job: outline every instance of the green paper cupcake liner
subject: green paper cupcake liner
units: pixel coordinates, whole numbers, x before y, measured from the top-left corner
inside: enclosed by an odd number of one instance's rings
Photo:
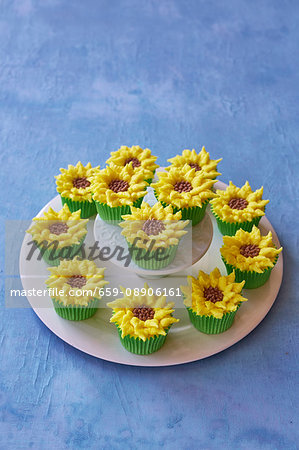
[[[101,218],[103,220],[108,223],[115,223],[123,221],[121,216],[124,215],[131,214],[131,209],[130,205],[111,207],[107,204],[96,201],[95,200],[95,204],[97,212]],[[143,200],[143,197],[141,197],[133,203],[133,207],[140,208],[141,205]]]
[[[203,218],[205,214],[206,208],[209,202],[210,201],[206,201],[202,206],[203,207],[194,206],[196,207],[184,208],[178,208],[172,205],[171,204],[173,211],[174,214],[181,210],[182,216],[182,220],[191,220],[192,222],[192,226],[194,226],[198,224]],[[154,193],[157,200],[161,203],[164,208],[170,205],[165,202],[161,201],[160,201],[156,192],[155,190]]]
[[[132,353],[139,355],[147,355],[153,353],[157,351],[162,347],[165,342],[168,332],[169,328],[165,330],[166,335],[157,335],[153,337],[149,338],[144,341],[139,338],[132,337],[128,335],[122,338],[122,332],[120,328],[116,325],[121,343],[126,350]]]
[[[249,232],[252,231],[253,225],[258,226],[259,223],[262,216],[257,217],[252,220],[253,221],[239,222],[235,222],[231,223],[223,221],[214,211],[212,205],[211,206],[211,210],[213,214],[216,219],[218,228],[222,235],[233,236],[236,234],[237,230],[242,228],[244,230]]]
[[[96,312],[98,308],[99,304],[99,299],[94,298],[89,302],[88,306],[75,306],[71,305],[67,306],[62,305],[62,303],[57,300],[52,298],[53,305],[57,314],[64,319],[74,321],[78,321],[85,320],[93,316]]]
[[[74,201],[68,198],[62,197],[61,195],[62,205],[67,204],[71,212],[74,212],[80,209],[81,209],[81,213],[80,217],[84,219],[86,219],[96,214],[96,209],[94,201],[91,202],[87,201]]]
[[[260,287],[265,284],[268,280],[270,276],[271,272],[275,265],[278,259],[277,256],[274,262],[274,266],[265,270],[261,274],[253,271],[242,271],[234,266],[227,263],[223,257],[221,257],[226,267],[227,273],[229,274],[235,271],[235,282],[239,283],[245,280],[244,288],[249,289],[254,289]]]
[[[150,270],[158,270],[166,267],[171,264],[175,257],[177,251],[178,245],[169,246],[167,249],[167,253],[163,256],[168,256],[164,259],[159,261],[155,258],[154,253],[155,255],[155,250],[153,251],[147,252],[147,250],[136,247],[135,246],[136,250],[133,250],[132,245],[127,241],[128,246],[132,259],[139,267]],[[138,256],[138,259],[135,258]]]
[[[196,329],[206,334],[218,334],[223,332],[230,328],[233,324],[236,313],[239,308],[239,305],[236,311],[225,313],[221,319],[216,318],[212,316],[198,315],[189,307],[187,309],[191,323],[193,324]]]
[[[74,245],[55,249],[51,246],[50,248],[46,249],[42,255],[43,260],[50,266],[58,266],[62,259],[73,259],[79,252],[86,237],[87,233],[81,239],[79,243]],[[39,250],[43,252],[43,246],[34,241]]]

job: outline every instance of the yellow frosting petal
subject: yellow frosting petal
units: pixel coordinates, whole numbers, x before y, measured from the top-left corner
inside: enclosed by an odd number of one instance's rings
[[[261,273],[267,269],[273,267],[278,256],[282,249],[283,248],[277,249],[276,248],[272,240],[272,234],[270,230],[266,236],[262,236],[259,230],[255,225],[250,233],[241,229],[236,232],[235,236],[223,236],[223,241],[224,245],[220,249],[222,257],[224,258],[227,263],[242,271],[253,271]],[[241,247],[245,245],[253,245],[251,244],[258,246],[260,250],[258,255],[253,257],[246,257],[240,253]]]
[[[178,167],[183,167],[186,163],[190,167],[196,167],[196,169],[200,174],[206,178],[214,179],[220,174],[217,170],[217,165],[222,159],[222,158],[215,160],[210,159],[210,156],[203,145],[201,152],[197,153],[194,148],[191,152],[189,149],[183,150],[182,154],[169,159],[167,160],[173,165],[165,169],[168,170],[173,166]]]
[[[263,188],[261,188],[253,192],[247,180],[243,187],[240,188],[236,187],[230,180],[229,186],[224,190],[216,190],[216,198],[210,201],[214,213],[222,220],[229,223],[238,222],[240,223],[248,221],[252,221],[255,217],[259,217],[264,215],[265,206],[270,200],[262,200]],[[237,198],[245,199],[248,203],[244,209],[234,209],[229,206],[230,200]]]
[[[222,276],[218,268],[216,268],[209,274],[207,274],[202,271],[199,271],[198,279],[188,275],[188,286],[181,286],[180,288],[184,296],[184,304],[198,315],[212,316],[216,318],[222,318],[224,313],[235,311],[241,303],[248,300],[240,295],[245,281],[238,283],[234,283],[235,277],[234,272],[227,276]],[[204,296],[204,289],[210,287],[217,288],[223,293],[223,299],[214,303],[208,300]]]
[[[85,178],[91,183],[93,176],[99,172],[99,166],[92,168],[91,164],[89,163],[85,166],[79,161],[76,166],[69,165],[67,169],[60,168],[61,174],[54,177],[56,178],[57,190],[63,198],[69,198],[74,201],[87,201],[92,202],[92,196],[91,185],[85,188],[76,188],[73,184],[74,180],[81,178]]]
[[[179,240],[188,232],[182,229],[185,228],[189,222],[188,220],[185,221],[181,220],[181,213],[180,211],[174,214],[171,206],[163,208],[162,204],[158,202],[152,207],[147,203],[143,202],[140,208],[131,207],[132,214],[121,216],[125,220],[118,225],[123,228],[122,234],[129,243],[133,244],[136,238],[141,238],[135,242],[136,247],[146,249],[150,247],[152,251],[160,247],[167,247],[173,245],[178,245]],[[148,235],[142,230],[146,220],[158,220],[164,225],[164,230],[156,235]]]
[[[102,170],[95,176],[93,178],[91,187],[93,194],[93,199],[102,203],[106,203],[111,207],[126,205],[131,205],[141,197],[145,196],[147,184],[141,171],[134,171],[131,163],[121,169],[117,166],[109,167],[109,166]],[[122,180],[127,182],[129,186],[126,191],[115,192],[108,187],[113,180]]]
[[[126,288],[120,287],[124,294],[122,298],[114,300],[113,302],[107,303],[107,306],[113,309],[113,316],[111,317],[110,322],[114,322],[122,331],[122,337],[128,336],[139,338],[144,341],[153,336],[166,334],[166,330],[174,323],[180,320],[172,317],[173,309],[173,302],[167,303],[164,295],[158,296],[149,293],[149,286],[145,282],[144,287],[145,295],[134,295],[134,291],[133,289],[131,295],[126,296]],[[135,307],[143,307],[141,306],[153,308],[154,312],[154,318],[144,321],[134,316],[133,312],[132,312]]]
[[[48,244],[53,241],[58,241],[58,248],[70,246],[74,244],[78,244],[87,232],[87,225],[88,219],[80,219],[81,210],[71,213],[66,203],[61,210],[57,212],[51,208],[40,217],[33,218],[33,225],[26,231],[32,235],[33,240],[39,244],[46,240]],[[64,222],[68,228],[67,232],[59,234],[51,233],[51,225],[52,225],[58,222]]]
[[[60,301],[64,306],[75,305],[87,306],[89,301],[94,298],[101,298],[100,290],[109,282],[104,280],[104,274],[105,268],[98,268],[94,262],[87,260],[81,260],[77,257],[72,260],[62,260],[58,267],[52,267],[48,268],[51,274],[45,282],[49,289],[55,289],[55,293],[59,292],[58,296],[55,295],[55,299]],[[77,275],[80,275],[86,278],[86,284],[80,288],[75,288],[68,284],[70,278]]]
[[[143,149],[139,146],[131,146],[133,147],[122,146],[119,150],[112,152],[110,158],[105,162],[112,167],[114,166],[123,167],[127,165],[131,165],[134,171],[138,171],[142,173],[143,177],[145,180],[153,178],[155,170],[159,167],[155,162],[157,158],[156,156],[152,155],[149,148]],[[140,166],[136,166],[136,162]],[[135,164],[132,162],[135,161]]]
[[[215,180],[204,178],[200,172],[196,172],[194,168],[193,169],[188,165],[186,164],[182,167],[171,167],[167,172],[157,172],[159,181],[151,185],[155,190],[159,201],[164,202],[178,208],[185,208],[197,206],[201,207],[206,202],[216,196],[212,190],[212,187],[215,182]],[[173,187],[180,182],[186,182],[191,184],[192,189],[188,192],[179,192]]]

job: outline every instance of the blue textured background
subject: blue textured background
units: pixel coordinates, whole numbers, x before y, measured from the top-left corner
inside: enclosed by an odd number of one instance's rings
[[[285,269],[284,282],[277,300],[263,323],[246,338],[225,352],[190,365],[158,369],[125,367],[92,358],[68,346],[49,331],[30,310],[0,310],[0,365],[0,449],[64,449],[68,448],[117,449],[163,448],[170,449],[295,449],[298,442],[298,398],[297,313],[296,295],[299,289],[295,264],[298,251],[297,219],[296,215],[299,129],[299,80],[298,29],[299,3],[295,0],[208,1],[194,0],[105,1],[87,0],[0,0],[0,159],[3,199],[1,203],[2,232],[4,219],[31,218],[55,195],[54,175],[60,167],[79,161],[103,164],[109,152],[124,144],[147,146],[158,156],[160,165],[182,149],[205,146],[214,158],[224,156],[220,167],[223,182],[231,179],[240,186],[247,178],[255,189],[264,184],[265,198],[271,199],[267,214],[277,231],[284,247]]]

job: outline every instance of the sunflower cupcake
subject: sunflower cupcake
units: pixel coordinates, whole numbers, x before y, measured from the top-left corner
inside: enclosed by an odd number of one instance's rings
[[[59,316],[65,319],[75,321],[84,320],[95,314],[98,308],[103,288],[108,282],[104,280],[104,274],[105,268],[98,268],[93,261],[83,260],[76,258],[70,261],[63,260],[58,267],[53,267],[48,269],[51,274],[46,282],[55,310]]]
[[[196,153],[195,148],[191,151],[187,149],[183,150],[182,154],[169,159],[168,160],[172,165],[166,169],[169,170],[172,166],[179,167],[183,167],[186,163],[190,167],[195,169],[196,172],[200,172],[204,178],[215,179],[218,175],[222,175],[217,171],[217,165],[222,159],[222,158],[215,160],[210,159],[210,156],[203,145],[201,152]]]
[[[91,187],[97,211],[100,217],[106,221],[120,221],[123,214],[130,214],[132,205],[139,208],[145,195],[147,184],[143,177],[143,173],[140,171],[135,171],[131,163],[121,169],[117,166],[109,167],[109,166],[102,170],[93,178]]]
[[[181,290],[184,298],[184,303],[187,309],[191,323],[200,331],[207,334],[217,334],[225,331],[232,326],[236,313],[242,302],[248,300],[240,295],[245,281],[238,283],[235,282],[235,276],[234,272],[227,276],[222,276],[218,268],[216,268],[209,274],[199,271],[198,279],[188,275],[188,286],[181,286]]]
[[[109,153],[111,154],[110,158],[105,162],[111,166],[115,165],[122,168],[128,166],[126,165],[131,165],[135,171],[141,171],[144,179],[147,183],[151,183],[155,173],[156,168],[160,167],[155,163],[157,157],[152,155],[149,148],[143,149],[139,146],[131,146],[133,147],[122,146],[119,150]]]
[[[45,262],[51,266],[55,266],[59,265],[60,261],[65,258],[71,259],[79,252],[87,233],[87,224],[88,220],[80,219],[80,210],[71,213],[66,203],[61,210],[57,212],[51,208],[40,217],[33,218],[33,224],[26,232],[31,234],[34,242],[39,249]]]
[[[152,208],[146,203],[142,203],[141,208],[131,208],[131,214],[122,216],[123,222],[119,224],[123,229],[122,234],[125,238],[128,244],[133,261],[140,267],[153,270],[160,269],[169,265],[175,257],[179,242],[183,235],[187,233],[184,229],[190,221],[181,221],[182,214],[179,210],[175,215],[171,206],[164,208],[161,203],[157,202]]]
[[[88,218],[96,214],[96,209],[92,198],[91,185],[92,176],[99,172],[99,166],[92,168],[91,164],[89,163],[85,166],[79,161],[76,166],[69,165],[67,169],[60,168],[61,174],[54,177],[56,178],[57,190],[61,197],[62,203],[68,205],[71,212],[81,209],[81,218]]]
[[[171,205],[174,212],[181,211],[182,215],[182,219],[190,219],[193,226],[199,223],[204,216],[207,204],[215,195],[212,189],[215,180],[203,178],[201,174],[187,164],[182,167],[171,167],[167,172],[157,172],[159,180],[151,185],[154,188],[156,197],[164,206]]]
[[[149,286],[145,283],[143,289],[140,289],[140,295],[134,295],[134,288],[133,290],[120,287],[123,293],[123,297],[107,304],[107,306],[113,309],[113,314],[109,322],[115,323],[119,334],[120,340],[125,349],[135,354],[144,355],[150,354],[160,349],[164,343],[171,325],[180,320],[172,317],[174,302],[166,303],[165,296],[158,296],[154,294],[149,295]],[[130,291],[128,296],[127,293],[128,289]]]
[[[275,265],[282,248],[277,249],[272,240],[272,234],[270,230],[266,236],[262,236],[259,229],[255,225],[250,233],[241,229],[236,232],[235,236],[223,236],[224,245],[220,249],[222,259],[226,267],[228,274],[235,270],[236,281],[245,281],[244,288],[256,288],[262,286],[269,279],[271,272]]]
[[[237,187],[230,181],[229,186],[224,190],[217,190],[216,192],[217,196],[211,202],[211,209],[217,221],[218,228],[223,235],[233,236],[237,230],[241,228],[247,231],[251,231],[253,226],[258,224],[261,218],[265,213],[265,207],[269,200],[262,200],[263,187],[253,192],[247,180],[243,187],[239,188]]]

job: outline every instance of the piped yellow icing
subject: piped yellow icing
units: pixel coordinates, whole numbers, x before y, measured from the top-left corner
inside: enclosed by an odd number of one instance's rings
[[[74,187],[73,183],[75,179],[81,178],[85,178],[91,183],[92,178],[95,174],[99,172],[99,166],[92,168],[91,163],[89,163],[85,166],[79,161],[76,166],[69,165],[67,169],[60,168],[61,174],[54,177],[56,178],[57,190],[63,198],[68,198],[74,201],[87,201],[92,202],[92,196],[91,185],[85,188],[78,188]]]
[[[233,271],[230,275],[222,276],[218,268],[215,268],[210,274],[200,271],[197,279],[192,276],[188,276],[188,286],[181,286],[180,288],[185,298],[184,303],[185,305],[198,315],[211,316],[219,319],[223,318],[223,314],[235,311],[241,302],[247,301],[248,300],[241,295],[242,288],[245,282],[235,283],[235,274]],[[204,289],[210,287],[217,288],[223,293],[223,299],[214,303],[208,300],[204,296]]]
[[[107,306],[113,309],[113,315],[110,320],[110,322],[114,322],[122,331],[122,338],[128,335],[132,337],[139,338],[144,341],[152,336],[161,335],[166,335],[166,330],[174,323],[180,321],[172,316],[174,303],[172,302],[167,303],[165,296],[150,295],[147,283],[145,283],[144,286],[145,295],[133,295],[127,296],[125,287],[120,287],[124,295],[123,297],[107,304]],[[133,315],[133,308],[142,306],[149,307],[154,309],[154,315],[153,319],[144,321]]]
[[[167,247],[178,244],[181,237],[188,232],[182,229],[185,228],[189,222],[188,220],[185,221],[181,220],[181,213],[180,211],[174,214],[171,206],[163,208],[162,204],[158,202],[152,207],[147,203],[143,202],[140,208],[131,207],[132,214],[121,216],[125,220],[118,225],[123,228],[122,234],[132,245],[136,238],[140,238],[135,245],[139,248],[147,248],[150,246],[152,251],[160,247]],[[152,219],[161,221],[164,227],[163,231],[156,235],[149,235],[142,230],[143,226],[147,220],[154,220]],[[155,242],[153,246],[153,241]]]
[[[147,184],[141,171],[138,172],[133,170],[132,164],[129,164],[121,169],[116,166],[110,167],[108,166],[104,169],[99,171],[99,172],[93,179],[91,187],[93,194],[93,200],[104,203],[111,207],[126,205],[131,205],[141,197],[145,196]],[[115,192],[109,188],[109,184],[114,180],[122,180],[128,183],[130,187],[125,191]]]
[[[169,159],[167,160],[173,165],[167,168],[168,171],[172,166],[182,167],[186,164],[190,165],[196,165],[200,167],[199,171],[205,178],[209,178],[214,179],[220,174],[217,170],[217,165],[222,159],[222,158],[215,160],[210,159],[210,154],[206,151],[204,145],[198,154],[194,149],[191,151],[187,149],[183,150],[182,154]]]
[[[266,269],[273,267],[278,256],[282,249],[283,248],[277,249],[276,248],[272,240],[272,234],[270,230],[266,236],[262,236],[259,230],[255,225],[250,233],[241,229],[236,232],[235,236],[223,236],[224,245],[220,249],[222,257],[224,258],[227,263],[242,271],[253,271],[258,273],[262,273]],[[244,245],[248,245],[253,244],[259,247],[260,251],[258,255],[253,257],[245,257],[240,252],[240,248]]]
[[[159,201],[167,203],[179,208],[196,207],[194,206],[202,207],[203,204],[215,196],[214,192],[211,189],[216,180],[206,179],[199,173],[195,171],[195,169],[186,164],[182,167],[171,167],[167,172],[156,172],[159,180],[151,185],[155,190]],[[177,182],[188,182],[192,185],[192,189],[188,192],[179,192],[173,188]]]
[[[238,222],[242,223],[264,215],[265,206],[270,200],[262,200],[263,187],[253,192],[247,180],[241,188],[236,187],[230,180],[228,187],[224,190],[216,190],[217,197],[210,201],[214,213],[222,220],[229,223]],[[238,210],[239,209],[232,209],[228,204],[230,200],[235,198],[239,198],[247,200],[248,204],[246,208]]]
[[[52,267],[48,268],[51,274],[46,281],[46,285],[55,292],[55,299],[57,300],[65,306],[73,305],[87,306],[90,301],[94,298],[100,299],[101,295],[100,290],[109,282],[104,280],[104,274],[105,268],[98,268],[94,262],[87,260],[81,260],[77,257],[72,260],[62,260],[58,267]],[[86,278],[86,284],[80,288],[72,287],[68,282],[70,278],[77,275],[80,275]]]
[[[151,150],[147,148],[143,149],[139,146],[135,146],[129,147],[125,146],[121,146],[117,151],[111,152],[110,158],[106,162],[107,164],[112,166],[115,165],[120,167],[124,167],[127,165],[131,165],[135,171],[142,171],[144,180],[150,179],[153,177],[155,170],[159,167],[155,162],[157,158],[156,156],[152,155]],[[132,162],[126,164],[126,162],[134,157],[139,161],[140,165],[134,168]]]
[[[48,244],[53,241],[58,241],[58,248],[79,244],[80,240],[87,234],[87,225],[88,219],[80,219],[81,210],[71,213],[66,203],[61,210],[57,212],[51,208],[40,217],[33,218],[33,224],[26,232],[31,234],[34,241],[35,241],[39,244],[46,240]],[[68,228],[67,232],[58,234],[51,233],[50,226],[57,222],[64,222]]]

